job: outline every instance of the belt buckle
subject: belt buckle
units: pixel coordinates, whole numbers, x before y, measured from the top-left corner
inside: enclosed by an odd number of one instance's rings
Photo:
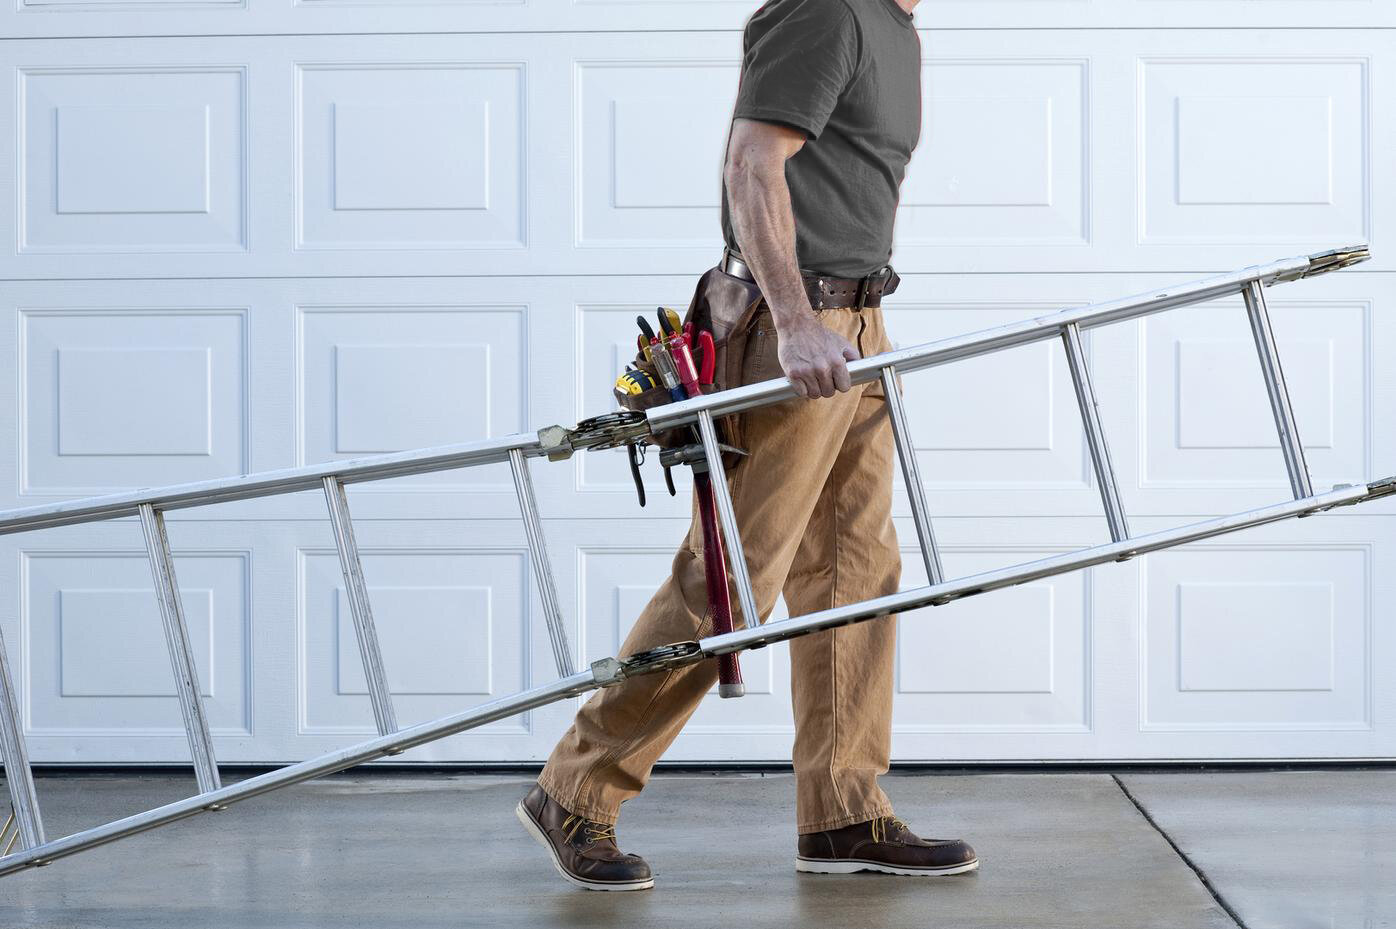
[[[885,273],[886,279],[890,279],[891,265],[884,265],[882,268],[860,279],[857,291],[857,301],[854,308],[860,312],[864,309],[867,296],[869,283],[875,279],[883,278]]]

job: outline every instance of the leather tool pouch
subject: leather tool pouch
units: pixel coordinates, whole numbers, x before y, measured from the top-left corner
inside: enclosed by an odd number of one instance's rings
[[[755,320],[764,301],[757,284],[728,274],[713,266],[700,277],[683,319],[684,323],[692,322],[695,331],[711,330],[715,337],[714,384],[702,387],[705,394],[740,385]],[[635,395],[616,392],[617,399],[627,410],[642,411],[658,404],[672,402],[666,388],[656,387]],[[742,448],[741,414],[716,419],[719,442]],[[696,441],[696,429],[681,427],[655,435],[650,441],[662,448],[680,447]],[[656,367],[639,352],[632,363],[658,380]],[[723,457],[724,467],[729,470],[737,466],[743,456],[726,452]],[[719,330],[730,321],[730,327],[721,337],[717,337]]]

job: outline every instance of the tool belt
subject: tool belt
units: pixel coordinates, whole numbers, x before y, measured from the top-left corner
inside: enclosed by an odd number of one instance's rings
[[[749,268],[734,251],[724,248],[720,262],[699,278],[682,322],[692,322],[695,330],[716,332],[713,319],[735,320],[728,331],[714,342],[716,357],[714,383],[702,387],[704,394],[743,385],[751,340],[766,317],[764,325],[770,328],[769,309]],[[880,306],[881,296],[895,290],[901,279],[888,265],[864,278],[840,278],[801,270],[813,309],[851,307],[857,310]],[[623,408],[638,411],[672,400],[662,386],[632,394],[617,391],[616,396]],[[743,413],[716,419],[719,442],[739,448],[743,448]],[[677,448],[693,441],[690,427],[680,427],[652,436],[651,443],[662,448]],[[656,379],[655,365],[640,352],[632,364]],[[724,452],[723,463],[729,471],[739,465],[743,455]]]
[[[713,383],[700,386],[705,394],[739,384],[748,339],[758,310],[765,303],[755,282],[734,277],[713,266],[699,278],[681,324],[692,323],[695,331],[713,331],[714,306],[720,320],[736,319],[730,330],[714,342],[715,363]],[[658,386],[633,395],[617,389],[615,394],[622,407],[635,411],[643,411],[657,405],[672,402],[669,393],[663,386]],[[693,430],[686,426],[657,433],[648,442],[663,449],[676,448],[693,443]],[[740,415],[718,418],[715,423],[720,443],[738,447],[736,422]],[[638,351],[631,364],[659,383],[656,365]],[[731,468],[737,465],[742,456],[736,453],[723,453],[724,467]],[[701,365],[704,359],[694,359]]]

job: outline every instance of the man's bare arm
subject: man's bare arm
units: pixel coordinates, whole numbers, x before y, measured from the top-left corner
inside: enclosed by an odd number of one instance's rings
[[[759,120],[739,118],[733,120],[724,169],[732,226],[740,250],[767,301],[779,335],[779,359],[797,394],[804,397],[828,396],[851,388],[846,362],[861,356],[847,340],[825,328],[815,317],[799,271],[795,247],[795,228],[789,188],[785,176],[785,162],[805,144],[805,135],[798,130]]]

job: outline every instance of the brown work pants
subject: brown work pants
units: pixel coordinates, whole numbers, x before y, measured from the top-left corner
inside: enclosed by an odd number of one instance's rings
[[[790,615],[796,616],[897,592],[900,578],[900,554],[891,517],[892,471],[895,451],[881,384],[875,380],[829,398],[798,399],[741,413],[740,437],[750,455],[731,471],[728,480],[762,622],[783,592]],[[836,828],[893,812],[876,779],[889,765],[896,620],[895,615],[791,639],[797,832],[804,833]],[[621,803],[642,791],[655,764],[717,680],[716,660],[633,678],[593,693],[556,746],[538,780],[545,792],[566,809],[602,823],[616,823]],[[705,584],[702,531],[695,500],[691,530],[673,559],[672,570],[642,612],[618,652],[623,655],[712,634]],[[848,339],[864,357],[889,350],[881,308],[829,308],[816,312],[823,325]],[[781,376],[775,329],[762,298],[741,361],[740,384]],[[720,337],[726,320],[713,320]]]

